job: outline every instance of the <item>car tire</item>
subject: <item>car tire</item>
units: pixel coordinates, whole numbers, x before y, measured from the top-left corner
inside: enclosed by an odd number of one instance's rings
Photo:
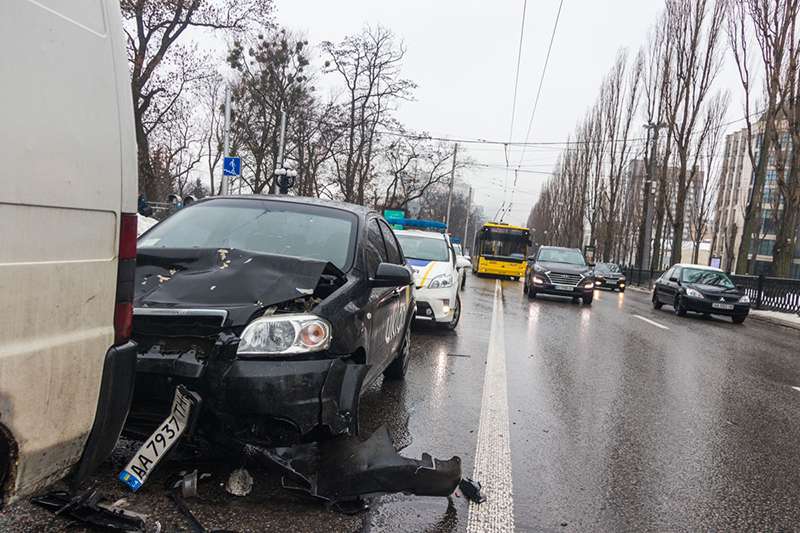
[[[410,333],[411,329],[411,323],[406,328],[403,341],[399,350],[394,359],[384,371],[383,374],[385,379],[390,380],[403,380],[406,375],[410,359],[410,349],[411,337]]]
[[[653,308],[657,310],[661,309],[663,306],[663,302],[659,301],[656,295],[656,292],[654,291],[652,296],[652,300]]]
[[[625,288],[620,288],[619,291],[620,293],[624,293],[625,292]]]
[[[591,305],[593,300],[593,294],[589,295],[591,296],[583,296],[581,299],[583,304],[586,305]]]
[[[534,287],[529,287],[528,289],[527,296],[528,294],[528,299],[532,300],[536,298],[536,291],[532,288]]]
[[[465,288],[466,284],[466,274],[465,272],[461,282],[461,288],[462,292]]]
[[[686,316],[687,311],[683,303],[680,295],[677,295],[673,304],[673,308],[675,315],[680,316]]]
[[[461,304],[460,297],[457,293],[456,298],[456,306],[454,310],[453,317],[450,322],[442,323],[437,323],[441,328],[449,330],[455,330],[460,320],[461,310]]]
[[[747,315],[737,316],[733,315],[735,316],[732,316],[732,322],[735,324],[742,324],[745,320],[747,317]]]
[[[527,295],[529,291],[529,287],[526,280],[525,282],[524,280],[523,287],[523,294],[526,295]]]

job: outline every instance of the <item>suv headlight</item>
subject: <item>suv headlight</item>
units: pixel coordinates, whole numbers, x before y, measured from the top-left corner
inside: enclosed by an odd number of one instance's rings
[[[686,288],[686,295],[692,297],[701,299],[704,298],[703,294],[696,290],[692,288]]]
[[[739,299],[738,303],[742,303],[742,304],[746,303],[749,304],[750,302],[749,296],[745,294]]]
[[[453,286],[453,276],[449,273],[445,273],[437,276],[431,279],[428,284],[428,287],[432,289],[441,288],[445,288]]]
[[[330,346],[331,338],[331,326],[327,320],[312,314],[284,314],[257,318],[248,324],[242,333],[237,351],[237,355],[250,356],[277,355],[306,353],[324,350]]]

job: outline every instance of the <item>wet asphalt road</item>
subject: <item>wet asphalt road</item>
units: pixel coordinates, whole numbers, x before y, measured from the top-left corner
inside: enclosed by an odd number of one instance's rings
[[[571,531],[791,530],[800,528],[800,389],[800,341],[800,332],[749,320],[739,327],[726,319],[674,316],[669,308],[653,311],[646,293],[630,290],[624,294],[597,291],[591,308],[556,298],[526,299],[518,282],[501,281],[502,291],[495,291],[496,280],[471,277],[462,296],[464,311],[456,333],[442,332],[420,322],[414,330],[412,362],[405,383],[375,383],[362,399],[362,431],[366,434],[385,424],[405,456],[418,458],[424,451],[441,458],[460,455],[465,476],[473,473],[481,417],[498,406],[482,405],[487,356],[497,357],[497,339],[504,343],[510,454],[509,476],[513,486],[513,511],[504,520],[518,531]],[[189,505],[206,527],[241,531],[446,532],[467,530],[470,508],[463,497],[448,499],[395,495],[372,498],[367,514],[344,516],[284,492],[267,473],[255,472],[255,490],[245,498],[230,497],[219,487],[230,467],[200,464],[200,469],[214,474]],[[129,455],[131,443],[122,443],[113,457],[96,476],[100,490],[112,500],[126,496],[129,508],[157,517],[166,531],[188,530],[188,525],[164,494],[163,483],[168,473],[197,465],[177,462],[165,463],[138,494],[132,495],[112,478]],[[0,514],[0,531],[63,531],[67,522],[23,503]],[[494,298],[498,297],[503,319],[495,321],[495,343],[489,343]],[[494,478],[482,479],[491,499]]]

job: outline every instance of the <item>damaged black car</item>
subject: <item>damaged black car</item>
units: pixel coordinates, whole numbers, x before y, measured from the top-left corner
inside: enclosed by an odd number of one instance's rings
[[[378,214],[359,206],[304,198],[248,197],[218,197],[200,201],[178,212],[140,237],[137,256],[133,335],[139,347],[134,397],[125,432],[130,438],[149,438],[120,478],[136,489],[162,455],[187,431],[206,440],[275,448],[357,433],[359,398],[366,386],[382,374],[388,379],[403,379],[410,355],[410,324],[415,312],[412,278],[391,228]]]

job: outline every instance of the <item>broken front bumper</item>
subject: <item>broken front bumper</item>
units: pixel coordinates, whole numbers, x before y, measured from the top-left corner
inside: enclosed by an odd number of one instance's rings
[[[203,411],[198,418],[198,429],[213,441],[220,435],[235,435],[246,440],[271,445],[284,445],[329,435],[356,434],[358,430],[358,408],[361,386],[369,366],[345,361],[341,358],[308,360],[242,360],[212,361],[198,360],[193,354],[184,353],[179,356],[140,354],[137,363],[137,374],[133,405],[127,427],[128,433],[138,436],[149,434],[169,411],[175,387],[180,384],[201,394],[204,400]]]

